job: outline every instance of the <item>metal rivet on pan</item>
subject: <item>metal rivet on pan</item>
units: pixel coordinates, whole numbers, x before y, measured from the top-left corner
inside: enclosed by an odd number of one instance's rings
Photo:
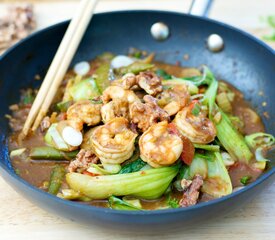
[[[224,45],[224,42],[221,36],[217,34],[211,34],[207,39],[207,47],[210,51],[214,52],[218,52],[222,50]]]
[[[154,39],[159,40],[157,41],[161,41],[167,39],[169,35],[169,29],[167,25],[161,22],[156,22],[158,23],[153,24],[151,28],[151,33]]]

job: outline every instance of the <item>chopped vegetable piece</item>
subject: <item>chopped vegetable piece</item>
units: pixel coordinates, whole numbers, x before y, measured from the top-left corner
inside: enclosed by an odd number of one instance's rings
[[[32,104],[35,98],[34,94],[32,89],[29,89],[25,91],[23,95],[23,99],[22,101],[24,105],[31,104]]]
[[[134,161],[124,165],[120,171],[119,170],[119,174],[123,174],[128,173],[136,172],[143,168],[147,163],[145,162],[140,158],[138,158],[138,159]]]
[[[241,178],[240,181],[243,185],[247,185],[249,181],[251,178],[250,176],[245,176]]]
[[[73,104],[73,101],[64,101],[57,103],[57,104],[56,106],[59,111],[63,112],[67,112],[68,108]]]
[[[57,165],[53,168],[50,179],[48,192],[55,195],[57,194],[60,188],[64,177],[66,172],[65,173],[65,168],[61,165]]]
[[[201,149],[209,151],[218,151],[220,150],[220,146],[218,145],[210,145],[198,144],[194,143],[194,147],[198,149]]]
[[[243,137],[240,133],[236,131],[231,122],[228,116],[220,110],[222,117],[220,122],[215,124],[217,132],[217,136],[219,140],[223,146],[231,156],[241,162],[247,163],[251,160],[253,156]]]
[[[64,152],[56,149],[52,147],[46,146],[41,146],[43,147],[38,147],[32,148],[29,155],[31,159],[38,160],[70,160],[76,157],[77,153],[79,152],[78,150],[69,152]]]
[[[122,198],[123,202],[124,200],[125,202],[130,204],[136,207],[141,209],[142,207],[141,203],[139,199],[137,199],[130,197],[125,196],[125,197]]]
[[[204,180],[208,175],[208,171],[207,162],[205,159],[206,158],[201,157],[201,155],[197,154],[195,154],[195,156],[193,160],[191,166],[190,164],[189,174],[189,178],[185,178],[188,179],[192,179],[197,175],[199,175],[203,177]]]
[[[172,78],[172,76],[162,69],[157,69],[155,72],[158,76],[163,78],[163,79],[167,80]]]
[[[215,102],[218,86],[218,82],[215,78],[212,72],[206,67],[204,67],[204,74],[206,75],[206,79],[209,85],[207,90],[205,93],[204,99],[203,101],[208,107],[209,111],[209,115],[211,116],[213,115],[213,111],[215,106]]]
[[[198,116],[200,112],[201,109],[199,104],[196,103],[196,105],[195,103],[191,111],[191,112],[194,116]]]
[[[234,159],[226,152],[221,152],[222,158],[224,163],[226,167],[233,166],[235,163]]]
[[[101,94],[110,84],[109,75],[110,67],[110,63],[108,62],[104,62],[106,63],[102,63],[96,70],[93,76],[96,82],[97,87],[98,85],[98,89],[100,93]]]
[[[93,173],[97,175],[106,175],[115,174],[119,172],[121,168],[122,167],[118,164],[103,164],[103,169],[100,165],[94,164],[93,164],[86,170],[89,172]]]
[[[178,208],[180,207],[179,202],[179,200],[175,198],[172,198],[171,194],[168,194],[166,200],[167,205],[171,208]]]
[[[129,195],[141,198],[148,199],[155,199],[160,197],[166,190],[175,176],[177,175],[179,168],[178,164],[170,167],[164,167],[155,169],[151,169],[132,173],[111,175],[92,177],[85,175],[77,173],[67,173],[66,178],[68,185],[73,189],[80,192],[85,195],[94,199],[104,199],[109,197],[113,195],[118,196],[122,196]]]
[[[18,156],[25,152],[26,150],[26,148],[19,148],[21,149],[16,149],[10,152],[10,156],[11,158],[17,156]]]
[[[87,78],[89,79],[82,80],[79,82],[71,86],[68,91],[75,102],[76,101],[90,99],[100,96],[101,93],[97,85],[97,81],[99,80],[96,81],[92,78]]]
[[[63,193],[58,193],[57,196],[64,199],[71,200],[77,200],[87,202],[85,201],[89,201],[93,200],[85,196],[80,194],[80,193],[75,191],[71,189],[62,189],[61,192]]]
[[[142,210],[142,209],[133,205],[128,202],[124,201],[119,198],[112,196],[111,195],[108,200],[110,208],[118,210]]]
[[[45,142],[49,145],[59,150],[68,151],[70,151],[70,149],[68,145],[66,144],[61,135],[58,131],[57,128],[58,123],[55,123],[51,125],[46,134],[44,138]]]
[[[137,73],[142,72],[150,69],[154,67],[154,66],[155,65],[141,62],[134,62],[134,63],[128,66],[119,68],[120,69],[116,69],[116,70],[118,73],[123,75],[127,73],[130,73],[139,74]]]
[[[230,177],[226,168],[223,161],[221,154],[218,152],[208,152],[208,154],[207,155],[211,157],[214,161],[207,161],[208,170],[208,174],[206,179],[204,181],[203,188],[202,186],[202,191],[210,195],[215,197],[219,197],[227,195],[232,193],[232,185]]]
[[[245,140],[249,147],[253,149],[257,148],[258,147],[265,147],[272,146],[274,144],[275,140],[275,138],[270,134],[260,132],[258,133],[254,133],[250,135],[245,136]]]
[[[227,113],[231,113],[232,111],[232,106],[230,102],[226,93],[224,92],[219,93],[216,97],[216,100],[218,105],[223,111]]]

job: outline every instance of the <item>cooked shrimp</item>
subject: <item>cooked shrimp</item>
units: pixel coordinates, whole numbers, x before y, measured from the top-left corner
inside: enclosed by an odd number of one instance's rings
[[[152,126],[145,132],[141,135],[139,142],[140,152],[142,160],[146,162],[153,167],[158,168],[156,167],[167,166],[173,164],[180,156],[182,152],[183,148],[183,144],[180,136],[173,132],[169,130],[169,125],[167,121],[162,121]]]
[[[166,89],[161,93],[157,96],[158,101],[158,105],[162,108],[171,116],[175,115],[175,114],[188,104],[190,97],[187,86],[183,84],[176,84],[178,85],[171,86],[167,85],[168,88]]]
[[[83,124],[87,124],[88,126],[92,126],[96,125],[101,121],[101,117],[100,110],[103,104],[93,103],[89,100],[82,100],[77,102],[68,108],[67,113],[67,119],[71,122],[76,122],[78,125],[77,129],[81,128],[82,130]]]
[[[101,114],[103,122],[107,122],[111,120],[116,117],[123,117],[127,119],[129,119],[129,106],[135,102],[140,102],[140,99],[136,96],[134,92],[130,90],[126,90],[118,86],[109,86],[103,93],[102,99],[105,104],[104,105],[101,109]]]
[[[123,117],[127,119],[129,119],[129,103],[125,101],[117,99],[116,99],[104,105],[101,109],[101,114],[103,122],[107,122],[117,117]]]
[[[94,152],[100,160],[104,163],[115,164],[119,164],[130,158],[132,156],[134,149],[134,144],[137,134],[131,131],[129,127],[129,123],[127,119],[121,117],[119,118],[115,118],[101,126],[97,127],[92,133],[90,140],[92,144]]]
[[[130,110],[130,116],[131,120],[134,124],[138,124],[136,126],[144,132],[145,131],[151,126],[156,123],[160,121],[170,120],[168,113],[162,109],[157,105],[157,100],[151,96],[150,95],[146,95],[143,99],[144,99],[145,103],[141,103],[137,102],[131,105]]]
[[[136,96],[134,92],[130,90],[126,90],[121,87],[117,86],[110,86],[104,90],[102,97],[103,103],[105,104],[113,100],[122,100],[127,102],[130,104],[131,104],[137,101],[140,102],[140,99]]]
[[[184,108],[179,112],[177,114],[174,120],[175,123],[177,127],[181,134],[190,139],[191,142],[196,143],[202,144],[206,144],[213,141],[216,135],[216,129],[212,121],[208,118],[207,118],[205,113],[200,110],[199,103],[195,103],[193,102],[188,106]],[[199,112],[195,113],[197,112],[192,111],[195,105],[199,106],[197,108]]]

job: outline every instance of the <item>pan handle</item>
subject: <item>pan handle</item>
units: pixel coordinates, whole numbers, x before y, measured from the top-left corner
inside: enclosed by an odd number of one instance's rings
[[[194,15],[205,17],[207,17],[209,13],[211,6],[213,2],[213,0],[192,0],[192,2],[188,12],[189,14]]]

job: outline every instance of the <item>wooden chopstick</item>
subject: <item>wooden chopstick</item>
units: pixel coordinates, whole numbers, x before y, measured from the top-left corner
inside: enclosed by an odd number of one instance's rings
[[[55,95],[57,90],[60,85],[80,42],[91,19],[93,12],[98,0],[82,0],[80,4],[79,8],[71,22],[63,38],[55,56],[41,86],[39,91],[33,104],[27,119],[24,125],[22,132],[23,138],[27,135],[33,123],[32,131],[36,130],[45,114],[46,114],[51,103]]]

